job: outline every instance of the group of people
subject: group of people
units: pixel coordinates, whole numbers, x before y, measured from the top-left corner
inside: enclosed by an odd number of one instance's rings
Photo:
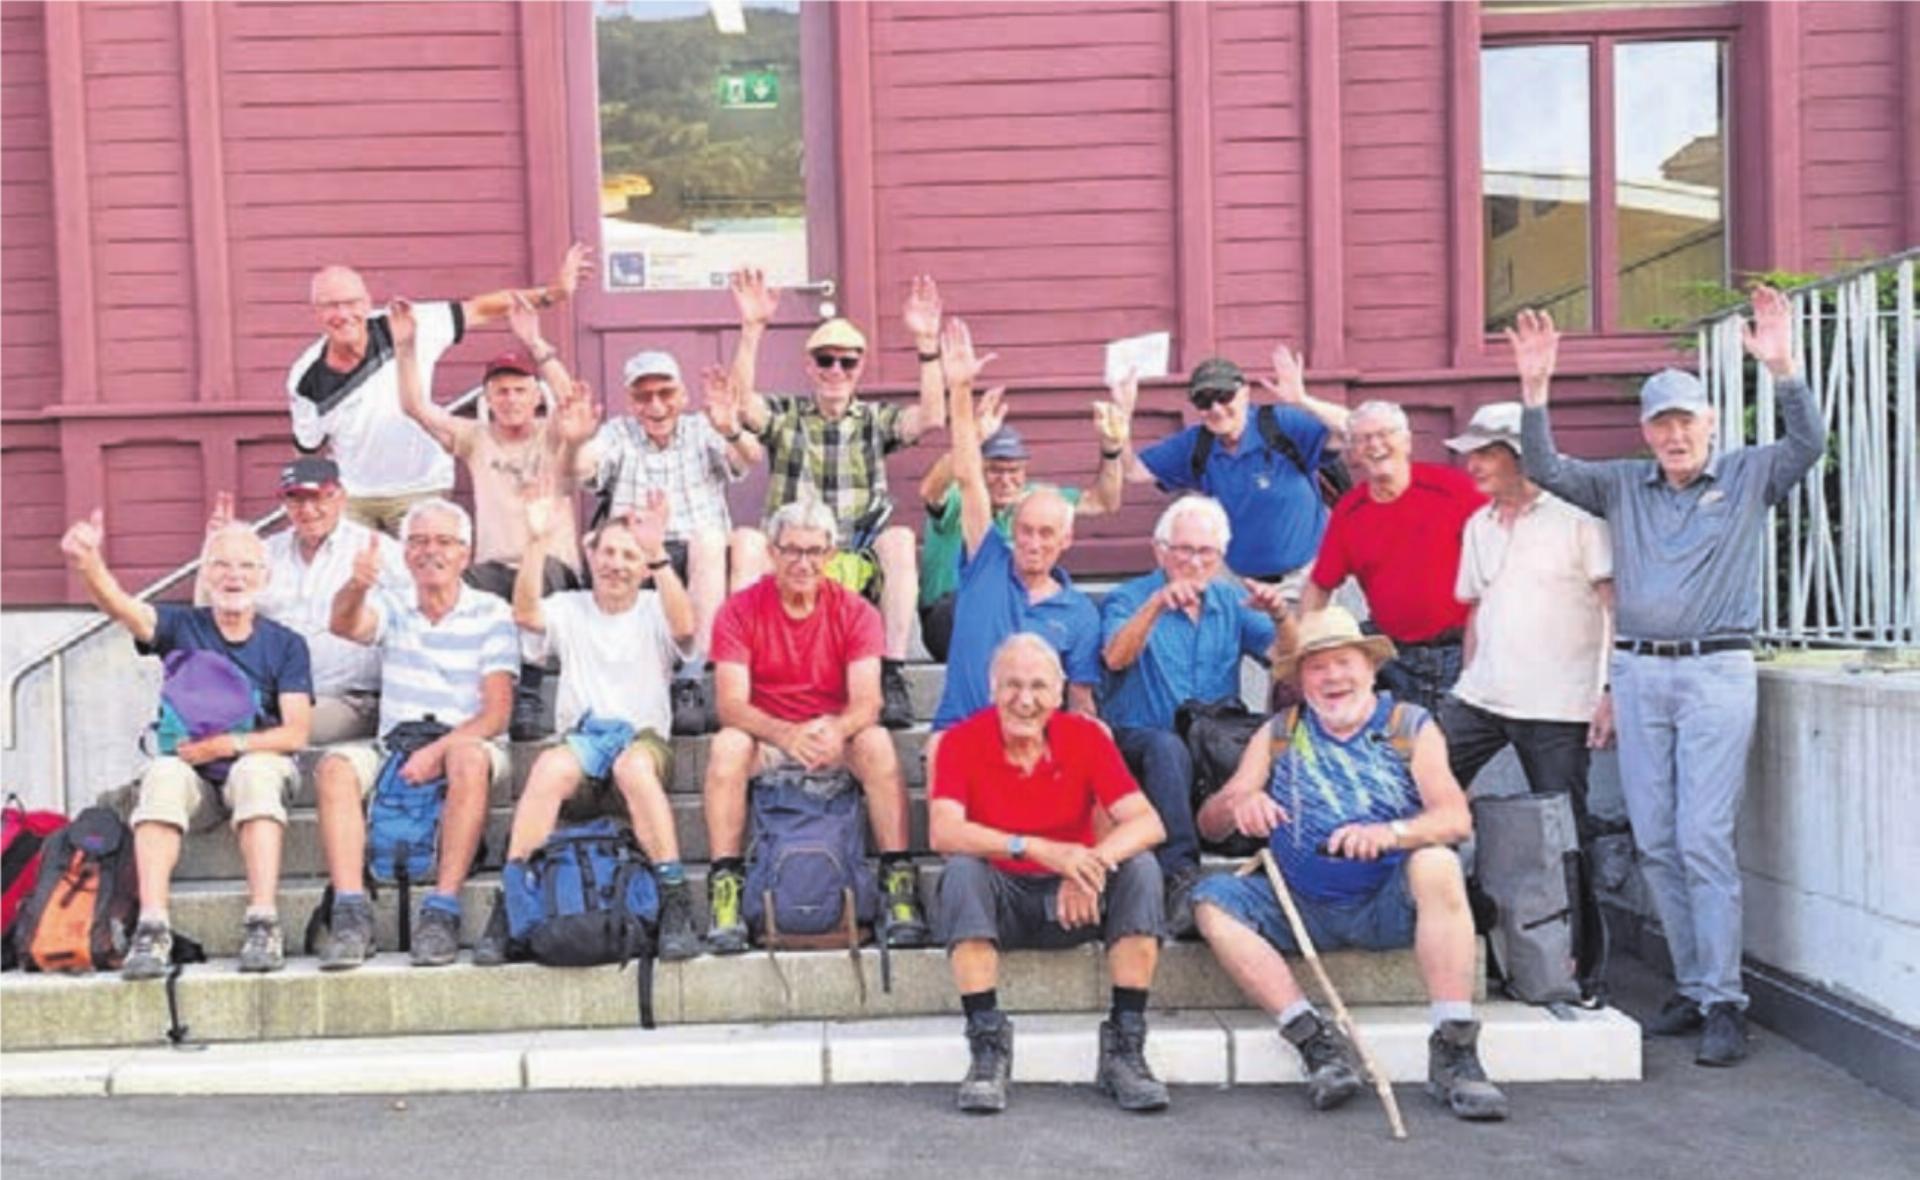
[[[362,885],[366,800],[396,726],[433,717],[447,732],[406,756],[403,779],[447,784],[437,875],[413,930],[414,964],[452,963],[461,946],[461,892],[508,761],[503,735],[544,741],[515,805],[506,858],[532,854],[570,806],[629,821],[661,884],[661,957],[744,952],[744,857],[750,783],[780,766],[845,772],[863,794],[880,865],[881,936],[890,946],[946,945],[972,1054],[959,1105],[987,1112],[1005,1107],[1014,1032],[996,997],[999,951],[1103,943],[1113,1004],[1100,1032],[1099,1085],[1127,1110],[1168,1105],[1145,1057],[1146,1012],[1161,940],[1197,934],[1301,1056],[1314,1108],[1338,1106],[1361,1087],[1353,1048],[1303,993],[1287,964],[1294,933],[1262,879],[1205,874],[1202,846],[1236,835],[1268,844],[1317,947],[1412,948],[1431,1002],[1430,1093],[1463,1119],[1506,1116],[1476,1052],[1474,927],[1457,845],[1472,833],[1463,784],[1511,744],[1534,791],[1568,794],[1584,835],[1589,754],[1618,730],[1628,815],[1673,957],[1677,988],[1652,1031],[1701,1034],[1700,1062],[1730,1066],[1745,1053],[1734,820],[1754,718],[1760,519],[1820,457],[1823,429],[1795,365],[1785,299],[1758,288],[1747,346],[1778,383],[1784,441],[1722,452],[1701,383],[1668,369],[1642,387],[1640,420],[1652,457],[1589,463],[1556,451],[1546,408],[1559,335],[1546,315],[1524,312],[1511,330],[1522,399],[1483,406],[1449,446],[1465,470],[1414,461],[1407,415],[1388,401],[1343,407],[1309,395],[1300,358],[1278,347],[1263,398],[1231,360],[1202,362],[1187,390],[1199,423],[1136,451],[1131,378],[1094,406],[1098,475],[1086,490],[1037,483],[1003,388],[975,393],[986,363],[930,278],[915,279],[902,312],[920,359],[918,399],[904,408],[859,399],[869,344],[855,324],[830,319],[806,341],[810,395],[772,397],[756,390],[756,352],[780,298],[753,270],[732,276],[742,329],[732,367],[705,370],[698,415],[672,355],[643,350],[623,366],[631,413],[606,421],[540,332],[540,310],[570,297],[590,262],[575,246],[549,286],[375,310],[358,274],[330,266],[311,283],[322,335],[288,374],[299,456],[280,478],[291,528],[264,541],[216,504],[194,607],[136,601],[107,570],[100,513],[71,527],[61,544],[92,597],[150,653],[217,650],[244,671],[258,698],[253,726],[180,744],[147,767],[133,813],[141,908],[125,975],[160,976],[171,952],[168,889],[185,831],[229,819],[247,867],[243,971],[273,971],[285,961],[275,897],[296,750],[323,747],[314,775],[320,838],[335,898],[319,966],[348,970],[374,953],[373,915]],[[1078,515],[1114,511],[1135,482],[1180,492],[1153,529],[1154,569],[1093,602],[1061,567]],[[908,793],[891,729],[913,720],[903,676],[916,620],[947,672],[927,747],[930,846],[946,860],[928,922],[910,849]],[[1270,665],[1278,708],[1221,790],[1201,800],[1176,717],[1184,705],[1240,699],[1243,658]],[[671,734],[712,730],[701,795],[709,850],[707,930],[699,933],[667,793],[674,776]],[[451,415],[428,396],[435,361],[471,327],[504,318],[521,347],[488,361],[477,419]],[[892,522],[886,456],[945,426],[950,448],[923,478],[925,545]],[[734,527],[726,490],[762,461],[772,477],[760,527]],[[1361,481],[1328,506],[1320,471],[1334,450]],[[475,513],[449,500],[455,458],[468,466]],[[1349,578],[1367,600],[1366,626],[1331,598]],[[546,722],[541,683],[558,662],[557,707]],[[485,936],[473,960],[503,962],[505,947]]]

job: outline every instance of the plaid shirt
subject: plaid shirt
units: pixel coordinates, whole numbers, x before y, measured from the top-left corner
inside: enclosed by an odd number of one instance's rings
[[[759,434],[767,449],[770,475],[765,514],[769,518],[777,509],[810,493],[831,507],[843,531],[877,505],[890,504],[884,457],[908,444],[900,429],[901,408],[854,401],[841,419],[829,423],[810,397],[766,397],[771,415]]]
[[[731,528],[726,484],[742,479],[745,472],[734,469],[728,459],[728,446],[703,414],[683,414],[677,419],[671,442],[663,448],[651,442],[638,420],[628,415],[604,422],[591,443],[599,458],[592,488],[599,492],[611,491],[614,516],[639,505],[644,490],[658,488],[667,491],[670,511],[668,537],[681,541],[701,531],[719,530],[723,534]]]

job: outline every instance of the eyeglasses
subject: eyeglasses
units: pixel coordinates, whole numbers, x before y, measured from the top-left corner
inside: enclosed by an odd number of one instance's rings
[[[797,563],[804,562],[817,564],[823,562],[833,551],[830,547],[818,546],[798,546],[776,545],[773,550],[785,560]]]
[[[1226,390],[1215,388],[1203,388],[1190,392],[1190,402],[1197,409],[1204,412],[1217,405],[1224,405],[1234,400],[1239,395],[1240,389]]]
[[[862,359],[860,355],[832,354],[821,352],[812,354],[815,365],[822,371],[830,371],[837,366],[842,372],[851,373],[859,367]]]
[[[370,300],[364,296],[350,298],[326,300],[315,300],[313,305],[318,310],[324,312],[340,312],[353,311],[370,305]]]
[[[463,546],[467,543],[456,535],[435,535],[416,534],[406,537],[405,546],[410,549],[439,548],[455,548]]]
[[[266,568],[264,563],[255,561],[236,561],[225,559],[214,559],[205,563],[208,570],[213,573],[218,574],[234,572],[251,573],[260,571]]]
[[[1224,555],[1220,548],[1211,546],[1195,546],[1180,544],[1163,546],[1167,552],[1178,561],[1187,562],[1197,559],[1207,562],[1218,560]]]

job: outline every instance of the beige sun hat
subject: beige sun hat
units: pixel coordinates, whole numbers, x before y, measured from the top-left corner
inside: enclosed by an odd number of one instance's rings
[[[1342,606],[1330,605],[1320,610],[1306,614],[1297,625],[1297,641],[1291,648],[1276,655],[1272,670],[1273,678],[1290,681],[1296,677],[1301,660],[1311,654],[1346,647],[1358,647],[1368,656],[1376,669],[1397,653],[1394,644],[1386,636],[1364,634],[1354,616]]]

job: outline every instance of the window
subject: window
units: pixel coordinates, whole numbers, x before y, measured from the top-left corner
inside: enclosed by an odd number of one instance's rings
[[[775,285],[803,284],[809,276],[800,21],[798,0],[753,0],[743,6],[744,32],[722,32],[715,14],[734,6],[677,0],[623,3],[601,0],[594,8],[600,143],[599,209],[604,280],[610,290],[685,290],[723,287],[728,272],[744,263],[764,268]]]
[[[1523,307],[1543,308],[1564,328],[1601,332],[1651,330],[1708,310],[1708,288],[1727,284],[1725,42],[1716,38],[1640,39],[1604,34],[1531,43],[1488,45],[1481,50],[1482,215],[1486,329],[1494,332]]]

